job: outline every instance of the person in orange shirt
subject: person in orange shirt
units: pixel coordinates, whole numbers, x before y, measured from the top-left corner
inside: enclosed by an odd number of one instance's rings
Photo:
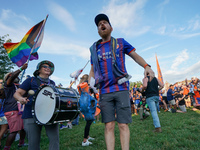
[[[190,108],[191,106],[191,100],[189,94],[188,96],[189,90],[189,88],[185,85],[183,85],[183,96],[185,96],[185,100],[184,98],[185,102],[185,104],[187,108]]]
[[[82,112],[83,113],[85,117],[86,123],[84,131],[84,138],[82,142],[82,146],[88,146],[92,144],[93,143],[89,141],[91,140],[95,140],[96,139],[89,136],[90,128],[91,125],[95,119],[93,115],[93,118],[88,118],[85,116],[87,115]],[[81,78],[81,79],[78,86],[77,87],[79,94],[81,95],[82,92],[81,91],[89,93],[90,92],[89,90],[88,79],[89,75],[88,74],[84,74]],[[88,98],[88,103],[90,103],[89,99]],[[79,99],[79,103],[80,105],[80,101]],[[92,101],[91,102],[93,105]],[[81,106],[80,107],[81,109]]]
[[[194,96],[193,96],[195,100],[195,106],[200,106],[200,92],[199,94],[200,90],[200,86],[199,79],[196,77],[193,78],[194,86]]]

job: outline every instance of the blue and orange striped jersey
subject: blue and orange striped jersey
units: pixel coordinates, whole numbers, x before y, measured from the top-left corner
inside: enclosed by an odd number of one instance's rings
[[[129,82],[124,83],[120,85],[117,82],[117,80],[114,75],[112,69],[112,48],[111,41],[106,41],[108,42],[101,42],[97,47],[97,54],[100,67],[101,73],[103,77],[104,81],[100,83],[100,94],[102,94],[114,92],[118,91],[129,90]],[[117,43],[116,54],[115,52],[117,67],[118,65],[119,69],[126,73],[125,60],[125,54],[129,55],[132,51],[135,51],[135,48],[122,38],[118,38],[120,39],[117,39]],[[93,65],[92,58],[91,60],[91,65]]]

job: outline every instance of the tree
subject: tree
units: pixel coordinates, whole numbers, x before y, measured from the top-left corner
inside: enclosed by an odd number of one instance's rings
[[[130,90],[132,90],[135,84],[137,84],[137,88],[138,86],[139,88],[142,83],[142,81],[131,82],[130,80]]]
[[[13,63],[12,62],[9,58],[7,53],[4,47],[3,48],[3,44],[7,42],[11,42],[11,39],[10,39],[5,42],[6,37],[10,36],[8,35],[3,35],[5,36],[0,36],[0,79],[3,79],[4,75],[9,72],[12,70],[10,69],[14,69],[15,64]]]

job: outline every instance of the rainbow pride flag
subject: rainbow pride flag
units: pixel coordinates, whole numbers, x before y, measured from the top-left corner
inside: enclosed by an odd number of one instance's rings
[[[41,45],[43,38],[44,32],[44,28],[48,14],[46,18],[31,28],[26,34],[20,42],[16,43],[4,43],[3,45],[6,50],[9,57],[11,61],[17,65],[19,67],[20,67],[25,63],[30,60],[37,60],[38,58],[38,57],[37,51]]]

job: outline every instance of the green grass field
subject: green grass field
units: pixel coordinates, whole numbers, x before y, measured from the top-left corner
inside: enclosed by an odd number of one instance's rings
[[[150,115],[146,120],[142,121],[140,120],[139,116],[134,115],[132,118],[133,122],[129,125],[131,138],[130,136],[130,150],[200,150],[200,111],[193,111],[189,109],[187,113],[178,113],[164,112],[162,109],[159,116],[163,132],[161,133],[153,133],[152,131],[154,128],[152,118]],[[95,138],[93,145],[86,147],[82,147],[81,145],[83,138],[85,123],[86,123],[82,117],[79,121],[79,125],[73,127],[73,129],[67,129],[60,130],[60,150],[105,150],[106,148],[104,137],[104,125],[100,122],[92,123],[90,131],[90,136]],[[43,127],[42,133],[41,146],[41,150],[48,150],[48,140],[45,131]],[[115,142],[115,149],[120,150],[121,148],[120,146],[119,131],[116,123],[115,134],[116,135]],[[11,149],[16,150],[18,142],[14,142]],[[2,140],[2,145],[5,145],[5,140],[6,139]],[[20,150],[26,150],[25,146],[24,148],[20,148]]]

